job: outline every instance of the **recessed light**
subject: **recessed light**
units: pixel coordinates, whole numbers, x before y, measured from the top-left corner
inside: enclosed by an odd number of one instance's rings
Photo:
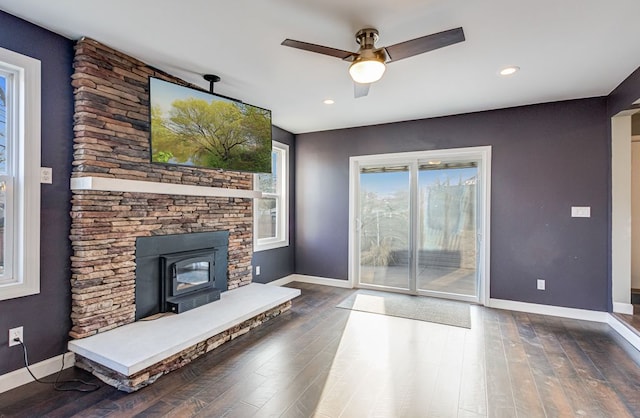
[[[500,70],[499,74],[503,76],[508,76],[513,74],[520,70],[521,69],[517,66],[508,66],[510,67],[506,67],[501,70]]]
[[[326,99],[322,102],[327,105],[331,105],[335,103],[336,102],[332,99]]]

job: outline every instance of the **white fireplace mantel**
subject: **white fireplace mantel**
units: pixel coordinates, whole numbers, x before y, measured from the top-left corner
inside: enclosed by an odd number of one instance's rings
[[[250,198],[262,198],[262,192],[253,190],[223,188],[158,182],[121,179],[102,177],[76,177],[71,179],[70,186],[71,190],[111,191],[116,192],[146,193],[172,195],[202,196],[209,197]]]

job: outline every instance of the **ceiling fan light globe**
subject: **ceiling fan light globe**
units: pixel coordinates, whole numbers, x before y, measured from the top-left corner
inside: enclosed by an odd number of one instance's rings
[[[350,75],[354,82],[362,84],[367,84],[375,82],[381,79],[386,69],[385,63],[375,59],[371,59],[369,60],[356,60],[350,65],[349,70]]]

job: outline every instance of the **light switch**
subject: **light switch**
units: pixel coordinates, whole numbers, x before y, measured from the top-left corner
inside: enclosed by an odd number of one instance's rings
[[[577,217],[590,218],[590,206],[586,206],[582,207],[572,206],[571,211],[571,216],[573,217]]]

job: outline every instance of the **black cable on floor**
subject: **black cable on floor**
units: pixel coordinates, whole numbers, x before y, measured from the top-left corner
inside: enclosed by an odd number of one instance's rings
[[[38,379],[32,372],[29,367],[29,364],[26,344],[20,339],[15,340],[22,346],[23,350],[25,367],[33,379],[37,382],[43,384],[49,384],[54,386],[54,390],[59,391],[93,392],[100,389],[100,384],[92,383],[79,379],[72,379],[60,381],[59,379],[61,374],[64,369],[65,355],[62,355],[62,365],[60,370],[56,375],[55,381],[49,382]],[[72,387],[64,387],[64,385],[70,383],[78,383],[79,385]],[[86,386],[84,388],[80,385]]]

